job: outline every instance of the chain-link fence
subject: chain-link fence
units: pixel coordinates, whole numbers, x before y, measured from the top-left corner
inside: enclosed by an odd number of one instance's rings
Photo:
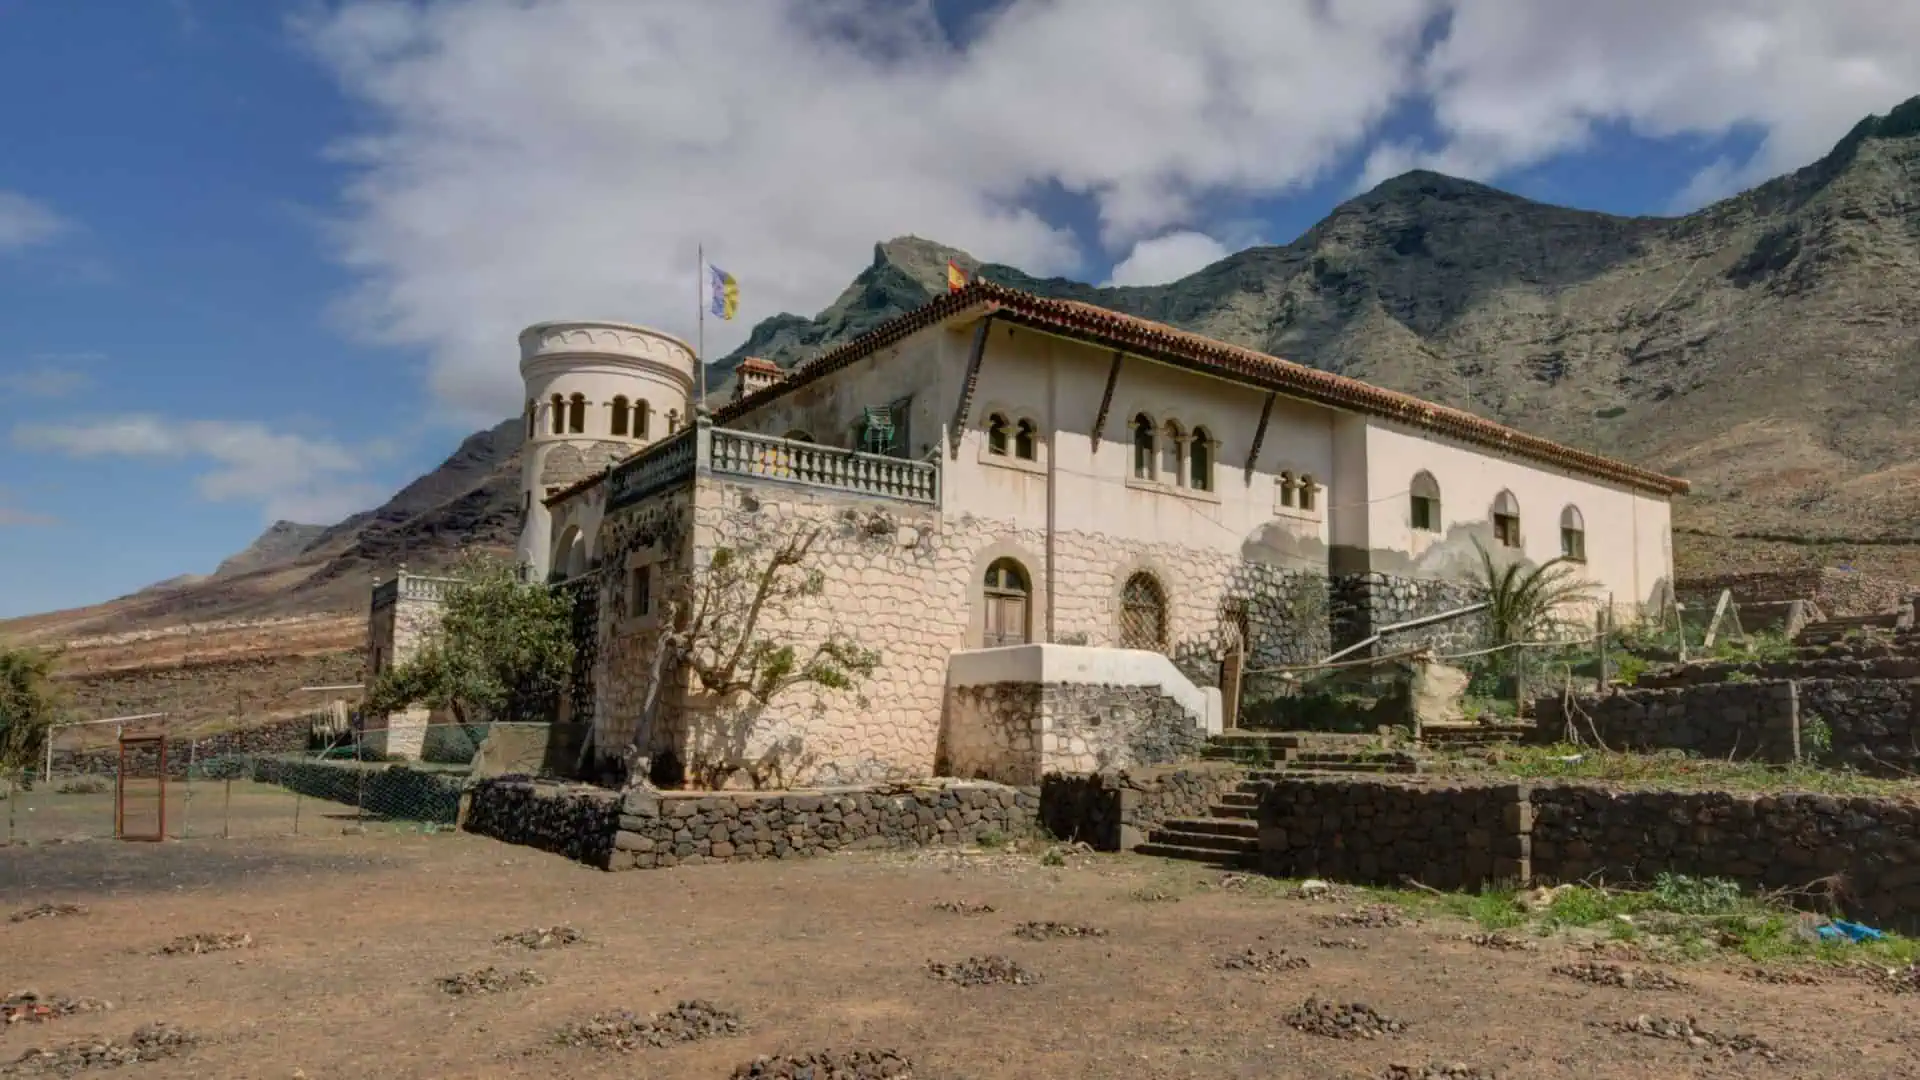
[[[278,752],[234,752],[232,739],[218,736],[165,741],[164,750],[149,736],[121,745],[55,754],[51,774],[43,766],[0,779],[0,841],[32,844],[124,837],[187,839],[332,835],[378,827],[429,831],[452,828],[458,819],[461,795],[474,775],[552,775],[562,770],[579,734],[568,725],[522,724],[479,725],[408,723],[397,722],[370,730],[356,723],[340,730],[317,724],[311,748]]]

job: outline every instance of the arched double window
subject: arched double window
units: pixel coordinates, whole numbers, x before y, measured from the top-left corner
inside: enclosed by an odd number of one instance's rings
[[[1163,483],[1174,484],[1184,484],[1186,479],[1182,467],[1182,460],[1186,439],[1185,433],[1178,421],[1168,420],[1163,424],[1158,475]]]
[[[629,399],[623,395],[616,395],[611,402],[610,434],[617,437],[624,437],[628,435],[631,416]]]
[[[1120,605],[1120,648],[1159,651],[1165,649],[1166,639],[1167,609],[1165,593],[1160,583],[1152,574],[1142,571],[1131,575],[1123,586]]]
[[[586,413],[586,400],[583,394],[577,392],[570,397],[568,405],[568,432],[573,433],[584,433]]]
[[[1522,544],[1520,506],[1511,491],[1503,490],[1493,501],[1491,515],[1495,542],[1501,546],[1514,549],[1520,548]]]
[[[634,408],[633,434],[636,438],[645,439],[649,437],[652,410],[648,401],[640,399]]]
[[[1151,480],[1155,476],[1156,439],[1154,421],[1145,414],[1137,414],[1132,423],[1133,474],[1136,479]]]
[[[1575,505],[1570,504],[1563,509],[1560,520],[1561,548],[1561,556],[1571,561],[1584,562],[1586,558],[1584,519],[1582,513]]]
[[[1026,644],[1030,639],[1031,582],[1024,568],[1013,558],[996,559],[987,569],[983,584],[984,613],[982,645],[988,648]]]
[[[1200,491],[1212,491],[1214,486],[1213,477],[1214,458],[1212,437],[1207,428],[1197,426],[1193,430],[1188,450],[1188,484],[1192,489]]]
[[[1004,456],[1009,453],[1011,428],[1006,417],[999,413],[994,413],[989,416],[987,427],[988,453],[995,456]]]
[[[1441,532],[1441,505],[1440,490],[1436,480],[1429,472],[1422,471],[1415,474],[1409,487],[1409,520],[1411,528],[1416,531]]]
[[[562,395],[556,393],[551,396],[549,405],[550,413],[550,429],[553,434],[563,434],[565,430],[565,419],[566,403]]]

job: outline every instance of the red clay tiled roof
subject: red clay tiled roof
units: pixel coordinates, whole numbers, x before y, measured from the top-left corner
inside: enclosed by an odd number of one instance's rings
[[[743,359],[737,367],[737,371],[754,371],[777,375],[783,371],[775,362],[757,356],[750,356]]]
[[[1488,449],[1596,476],[1662,495],[1682,494],[1689,490],[1689,482],[1521,432],[1462,411],[1151,321],[1080,302],[1045,298],[978,279],[802,364],[782,381],[717,410],[714,422],[724,422],[938,323],[979,307],[996,319],[1230,379],[1303,400],[1390,420]]]

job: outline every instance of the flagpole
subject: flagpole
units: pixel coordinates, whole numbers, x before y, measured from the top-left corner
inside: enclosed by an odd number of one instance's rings
[[[704,352],[704,320],[707,270],[704,258],[704,248],[703,244],[698,247],[699,271],[697,277],[697,333],[696,352],[697,388],[693,411],[697,412],[705,408],[706,386],[706,360]]]

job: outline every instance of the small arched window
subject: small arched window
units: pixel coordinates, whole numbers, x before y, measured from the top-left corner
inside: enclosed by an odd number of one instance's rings
[[[1013,448],[1015,457],[1022,460],[1033,461],[1037,460],[1037,435],[1035,425],[1031,420],[1023,419],[1016,424]]]
[[[983,629],[983,646],[988,648],[1026,644],[1029,639],[1031,584],[1024,569],[1015,559],[1003,558],[994,561],[987,569],[983,584],[985,607]]]
[[[1151,480],[1154,474],[1156,446],[1155,426],[1151,418],[1142,412],[1133,419],[1133,470],[1135,478],[1143,480]]]
[[[1169,420],[1164,424],[1159,475],[1164,482],[1185,485],[1186,479],[1182,466],[1186,441],[1184,431],[1177,421]]]
[[[1009,425],[1005,415],[994,413],[988,417],[987,432],[988,453],[997,456],[1005,456],[1009,451]]]
[[[1441,507],[1439,486],[1431,474],[1424,470],[1415,474],[1409,487],[1409,517],[1411,528],[1416,531],[1441,532]]]
[[[570,433],[583,433],[585,428],[586,406],[586,400],[583,394],[575,393],[570,397],[568,412],[568,429]]]
[[[1145,571],[1133,573],[1125,582],[1121,595],[1120,648],[1156,651],[1164,648],[1166,637],[1166,603],[1164,591],[1156,578]]]
[[[1295,508],[1298,504],[1298,490],[1295,476],[1289,471],[1284,471],[1279,474],[1278,481],[1280,505],[1286,508]]]
[[[1211,435],[1205,427],[1196,427],[1192,434],[1188,457],[1190,488],[1201,491],[1211,491],[1213,487],[1213,460]]]
[[[1494,499],[1491,514],[1495,541],[1503,547],[1516,548],[1522,547],[1520,509],[1516,499],[1510,491],[1504,490]]]
[[[623,395],[617,395],[612,399],[610,435],[624,437],[628,435],[631,417],[629,399]]]
[[[550,427],[553,434],[563,434],[565,429],[565,400],[562,395],[555,393],[550,400]]]
[[[1299,479],[1299,507],[1304,511],[1312,511],[1316,509],[1318,501],[1317,497],[1318,486],[1313,476],[1309,474],[1303,474]]]
[[[529,439],[537,434],[536,427],[537,405],[533,399],[528,399],[526,403],[525,417],[526,427],[526,434]]]
[[[1563,509],[1560,521],[1561,543],[1561,556],[1571,561],[1582,562],[1586,561],[1586,551],[1584,535],[1584,519],[1578,507],[1570,504]]]

